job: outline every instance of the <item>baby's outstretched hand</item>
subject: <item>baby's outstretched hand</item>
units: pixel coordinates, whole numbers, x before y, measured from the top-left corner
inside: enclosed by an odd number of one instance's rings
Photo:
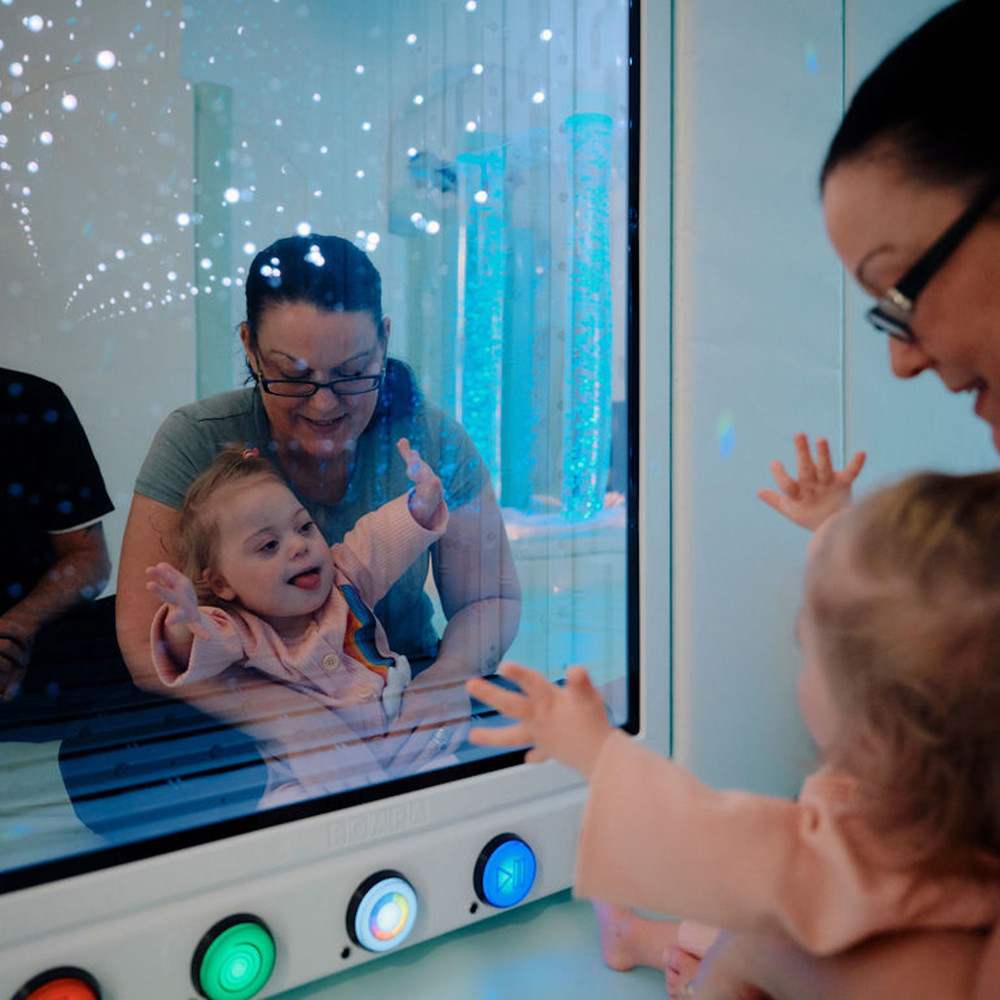
[[[411,446],[408,438],[400,438],[396,445],[406,465],[407,474],[414,484],[410,491],[409,508],[414,518],[421,527],[429,528],[434,521],[436,512],[444,499],[442,484],[440,479],[431,468]]]
[[[190,579],[167,562],[162,562],[147,568],[146,572],[149,579],[146,586],[169,607],[164,623],[167,628],[186,628],[191,634],[207,639],[211,638],[210,622],[199,607],[196,592]]]
[[[822,523],[850,502],[852,486],[864,464],[867,455],[859,450],[841,472],[833,468],[828,440],[817,438],[815,462],[811,453],[808,438],[804,433],[797,433],[794,438],[797,461],[797,478],[792,478],[780,461],[774,460],[769,467],[780,491],[761,489],[756,496],[795,523],[814,532]]]
[[[477,745],[513,748],[532,745],[525,759],[534,763],[553,758],[572,767],[588,778],[611,728],[603,701],[582,667],[571,667],[567,673],[565,687],[552,684],[540,672],[512,663],[505,663],[499,669],[500,675],[518,684],[521,694],[500,687],[483,678],[472,678],[465,683],[469,694],[505,714],[519,720],[516,724],[500,729],[478,727],[470,731],[469,740]]]

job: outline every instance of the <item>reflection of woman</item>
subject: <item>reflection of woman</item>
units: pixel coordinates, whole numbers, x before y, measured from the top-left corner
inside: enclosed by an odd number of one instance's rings
[[[975,412],[989,424],[1000,451],[1000,215],[1000,132],[982,117],[1000,94],[995,42],[1000,32],[1000,6],[992,0],[962,0],[940,12],[890,53],[860,87],[831,145],[823,171],[823,204],[829,238],[847,269],[877,302],[869,318],[886,335],[892,373],[903,379],[933,370],[949,390],[975,393]],[[983,1000],[997,995],[1000,972],[1000,928],[995,928],[986,946],[975,934],[907,935],[881,939],[843,956],[819,961],[779,942],[737,937],[722,943],[697,995],[718,1000],[738,995],[732,982],[749,978],[777,998],[814,1000],[923,995],[945,1000]],[[1000,780],[995,765],[980,781],[985,793]]]
[[[466,727],[446,725],[467,719],[470,705],[461,682],[472,673],[491,673],[517,631],[521,596],[499,509],[484,464],[461,426],[423,399],[408,367],[387,357],[389,320],[381,314],[381,278],[367,256],[344,239],[314,235],[281,239],[255,257],[246,281],[247,316],[240,333],[255,386],[205,399],[173,412],[158,432],[139,474],[123,542],[118,583],[118,632],[123,653],[138,685],[161,691],[150,656],[149,627],[159,601],[145,589],[145,568],[162,560],[175,562],[172,539],[182,498],[190,482],[207,467],[222,446],[233,441],[260,449],[312,514],[329,544],[335,544],[362,515],[407,490],[406,468],[394,445],[405,436],[441,478],[451,515],[446,533],[429,553],[423,553],[376,607],[392,649],[407,656],[417,676],[406,692],[396,726],[393,765],[402,768],[454,750]],[[293,742],[322,741],[322,727],[308,699],[260,679],[248,681],[233,676],[189,687],[185,697],[254,735]],[[439,641],[431,623],[432,605],[424,590],[429,561],[448,623]]]

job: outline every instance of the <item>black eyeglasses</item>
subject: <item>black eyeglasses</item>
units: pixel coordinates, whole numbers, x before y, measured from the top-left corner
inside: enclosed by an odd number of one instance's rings
[[[1000,193],[1000,176],[990,182],[938,239],[903,276],[867,313],[867,319],[878,330],[909,345],[917,340],[909,324],[917,297],[969,232],[985,214]]]
[[[325,388],[340,396],[347,396],[364,394],[378,390],[384,381],[385,371],[384,367],[378,374],[349,376],[324,382],[302,379],[270,379],[265,377],[258,371],[253,372],[254,377],[264,393],[286,397],[308,397]]]

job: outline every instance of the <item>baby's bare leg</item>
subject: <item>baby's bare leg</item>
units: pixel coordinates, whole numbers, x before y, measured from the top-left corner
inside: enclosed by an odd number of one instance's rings
[[[678,921],[645,917],[631,910],[605,903],[594,901],[593,906],[599,923],[602,956],[609,967],[617,971],[626,971],[637,966],[643,966],[666,970],[668,952],[677,943]]]

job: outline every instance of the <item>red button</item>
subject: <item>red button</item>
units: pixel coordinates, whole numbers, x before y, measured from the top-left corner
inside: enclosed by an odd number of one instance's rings
[[[25,996],[24,1000],[99,1000],[99,994],[89,985],[78,978],[61,978],[51,981],[33,990]]]

